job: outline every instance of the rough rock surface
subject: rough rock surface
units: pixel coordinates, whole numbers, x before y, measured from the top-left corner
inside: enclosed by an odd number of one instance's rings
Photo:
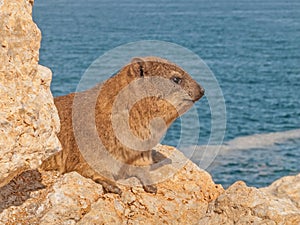
[[[231,186],[214,201],[209,204],[207,213],[199,222],[199,224],[242,224],[240,225],[249,224],[268,224],[273,225],[277,224],[288,225],[300,225],[300,210],[299,206],[300,190],[299,188],[300,184],[300,175],[293,177],[285,177],[275,182],[270,187],[259,189],[252,187],[247,187],[245,183],[241,181],[236,182]]]
[[[296,175],[298,176],[287,176],[280,179],[272,183],[269,187],[264,188],[260,189],[278,198],[281,198],[290,199],[295,206],[300,210],[300,174]]]
[[[49,88],[51,80],[51,71],[44,67],[38,65],[39,52],[41,36],[40,31],[36,25],[32,20],[32,5],[33,1],[27,0],[0,0],[0,97],[0,169],[0,187],[6,184],[15,176],[28,169],[32,169],[37,168],[41,161],[61,148],[56,135],[59,128],[59,122],[56,110],[53,103],[53,98]]]
[[[163,171],[167,172],[175,173],[173,176],[158,184],[158,192],[156,195],[145,192],[137,179],[132,178],[126,181],[134,186],[121,185],[122,195],[104,193],[101,185],[94,182],[81,176],[75,172],[59,176],[53,172],[44,172],[39,176],[33,173],[39,173],[36,171],[32,171],[17,180],[25,180],[27,188],[27,197],[24,197],[23,204],[16,203],[16,198],[9,199],[10,203],[3,207],[0,216],[0,223],[9,224],[19,223],[24,224],[134,224],[155,224],[159,223],[174,224],[196,224],[199,220],[206,212],[209,202],[215,199],[224,191],[222,186],[215,184],[208,173],[200,169],[190,161],[185,158],[184,155],[174,148],[161,146],[159,150],[165,155],[171,152],[175,154],[175,160],[188,162],[178,171],[174,168],[174,164],[165,165]],[[10,195],[26,196],[23,190],[17,189],[20,186],[15,187],[15,181],[8,184],[7,190],[5,196],[10,192]]]
[[[178,161],[188,162],[178,172],[173,164],[164,165],[164,171],[174,173],[174,175],[158,184],[158,191],[156,195],[145,192],[137,179],[132,178],[126,181],[134,186],[127,186],[124,181],[120,186],[123,192],[121,196],[116,194],[104,193],[101,185],[83,177],[75,172],[69,173],[62,176],[55,172],[34,171],[26,171],[0,190],[0,202],[7,202],[0,204],[0,224],[114,224],[242,224],[290,224],[300,225],[299,190],[300,176],[285,177],[275,182],[270,187],[259,189],[246,186],[244,182],[237,182],[224,191],[222,187],[214,183],[208,173],[200,169],[194,164],[188,160],[176,149],[166,146],[161,146],[157,149],[163,154],[173,153]]]

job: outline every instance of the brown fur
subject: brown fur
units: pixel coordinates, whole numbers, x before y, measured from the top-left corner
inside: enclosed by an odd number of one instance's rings
[[[120,189],[115,185],[115,177],[131,176],[135,176],[140,179],[146,191],[151,192],[156,192],[156,186],[148,183],[152,182],[147,174],[140,174],[139,170],[131,172],[126,171],[126,165],[133,165],[138,167],[149,166],[158,160],[152,158],[152,148],[159,142],[167,127],[177,118],[185,112],[199,99],[203,96],[204,90],[185,72],[177,66],[163,59],[155,57],[144,57],[146,58],[133,59],[132,63],[122,68],[117,74],[106,81],[101,85],[97,85],[93,88],[81,93],[73,93],[68,95],[55,98],[55,104],[58,110],[61,123],[61,129],[58,137],[62,145],[63,150],[43,162],[42,168],[47,170],[54,169],[58,170],[62,173],[76,171],[82,175],[102,184],[105,190],[109,192],[121,193]],[[135,103],[128,109],[129,115],[129,127],[133,135],[141,140],[151,139],[145,151],[136,151],[125,145],[116,137],[112,122],[112,114],[114,103],[121,91],[128,86],[131,82],[140,78],[149,78],[155,76],[166,78],[166,84],[152,82],[153,89],[149,90],[143,86],[143,82],[137,89],[132,88],[126,98],[122,99],[123,107],[127,104],[126,100],[138,95],[143,91],[157,94],[143,98]],[[83,136],[86,135],[84,145],[91,149],[97,148],[96,144],[89,139],[95,127],[93,124],[95,122],[97,134],[106,150],[110,153],[113,158],[125,164],[123,171],[123,175],[117,174],[108,174],[111,172],[107,170],[108,176],[104,176],[97,172],[87,163],[79,150],[74,133],[72,119],[73,107],[80,107],[80,112],[78,118],[83,121],[78,123]],[[166,127],[162,127],[153,125],[151,134],[151,120],[155,118],[161,118],[166,122]],[[180,84],[176,84],[171,78],[178,77],[182,79]],[[74,103],[74,99],[79,95],[79,102],[77,106]],[[159,88],[167,90],[162,92],[155,88],[160,85],[164,86]],[[95,111],[87,109],[90,105],[94,106]],[[182,93],[181,89],[187,93],[188,97]],[[96,96],[94,104],[91,96]]]

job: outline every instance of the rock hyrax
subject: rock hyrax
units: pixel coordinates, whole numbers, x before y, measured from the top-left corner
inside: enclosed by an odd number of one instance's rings
[[[116,179],[136,176],[141,182],[146,192],[156,193],[156,187],[151,181],[149,174],[143,170],[127,169],[131,166],[138,168],[149,168],[158,160],[153,153],[152,148],[157,145],[167,129],[173,121],[188,110],[198,100],[204,95],[204,89],[193,80],[191,76],[178,66],[164,59],[156,57],[135,58],[111,78],[89,90],[55,98],[55,104],[58,110],[61,124],[61,129],[58,137],[62,145],[62,151],[55,154],[42,163],[42,169],[49,170],[55,169],[63,173],[74,171],[101,184],[106,192],[122,193],[116,184]],[[111,157],[124,165],[118,172],[114,171],[96,172],[94,168],[83,155],[81,145],[88,150],[96,151],[98,142],[94,142],[94,138],[101,140],[102,146]],[[94,130],[98,136],[93,137]],[[79,121],[74,124],[74,118]],[[77,112],[73,112],[75,107]],[[112,162],[104,162],[110,164]]]

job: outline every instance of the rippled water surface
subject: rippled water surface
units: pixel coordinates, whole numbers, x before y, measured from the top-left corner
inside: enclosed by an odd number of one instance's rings
[[[56,97],[76,90],[76,86],[84,72],[95,59],[114,47],[130,42],[142,40],[161,40],[176,43],[189,49],[200,56],[213,71],[222,89],[226,103],[227,128],[224,141],[255,134],[282,132],[300,128],[300,2],[296,0],[283,2],[274,0],[248,1],[212,1],[184,0],[148,1],[140,2],[132,0],[119,1],[113,0],[88,0],[82,1],[60,0],[54,1],[36,0],[33,15],[43,34],[42,46],[40,52],[40,63],[50,67],[53,72],[52,92]],[[262,144],[254,147],[221,152],[208,169],[217,182],[227,185],[238,179],[244,179],[249,185],[263,186],[268,184],[278,177],[299,172],[300,146],[300,137],[293,137],[292,140],[266,147]],[[210,107],[205,97],[195,105],[199,113],[200,129],[199,146],[208,142],[211,126]],[[180,119],[170,129],[163,142],[175,146],[180,136]],[[193,120],[185,122],[191,126],[195,124]],[[200,160],[194,157],[195,163]]]

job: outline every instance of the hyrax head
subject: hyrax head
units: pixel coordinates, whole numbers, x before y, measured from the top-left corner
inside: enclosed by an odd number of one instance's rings
[[[143,92],[143,95],[149,95],[146,97],[155,97],[159,99],[163,99],[167,101],[175,107],[180,115],[187,111],[192,105],[204,95],[204,89],[187,73],[181,68],[173,63],[161,58],[155,57],[149,56],[151,57],[133,58],[131,62],[128,66],[128,76],[135,79],[139,79],[139,90],[137,94]]]

